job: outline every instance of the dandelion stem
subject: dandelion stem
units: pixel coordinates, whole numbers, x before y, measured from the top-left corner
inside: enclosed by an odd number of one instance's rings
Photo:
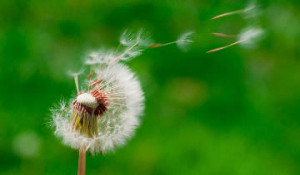
[[[86,163],[86,152],[85,150],[81,150],[79,151],[78,166],[78,175],[85,175]]]

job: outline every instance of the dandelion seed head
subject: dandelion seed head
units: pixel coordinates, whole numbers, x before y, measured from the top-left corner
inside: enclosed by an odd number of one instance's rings
[[[139,116],[142,114],[144,97],[139,83],[134,74],[124,65],[118,63],[107,67],[104,69],[94,68],[94,70],[96,75],[94,88],[89,92],[85,92],[77,96],[73,101],[70,108],[65,108],[63,113],[53,113],[53,121],[56,127],[55,134],[61,138],[65,144],[75,149],[83,149],[91,152],[91,153],[112,151],[117,147],[124,145],[128,139],[134,135],[134,130],[139,124]]]

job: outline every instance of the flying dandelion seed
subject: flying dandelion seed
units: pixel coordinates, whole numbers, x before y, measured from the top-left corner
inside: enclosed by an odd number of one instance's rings
[[[235,45],[239,44],[246,48],[253,48],[257,42],[258,41],[263,37],[260,36],[262,36],[264,32],[263,31],[261,28],[246,28],[245,30],[241,30],[243,31],[238,35],[238,39],[237,41],[225,46],[214,49],[207,51],[207,53],[210,53],[219,51],[230,47]],[[231,37],[231,35],[224,34],[220,33],[217,33],[217,36],[224,37]],[[213,34],[216,35],[216,33]]]
[[[192,35],[195,33],[192,31],[187,31],[189,32],[185,32],[180,35],[177,39],[177,40],[171,42],[165,43],[153,43],[147,47],[152,48],[154,48],[167,46],[172,44],[176,44],[178,48],[184,51],[186,51],[191,43],[193,42],[192,37]]]
[[[238,39],[234,42],[230,44],[217,48],[208,51],[205,53],[211,53],[219,51],[230,47],[239,44],[245,48],[253,48],[259,39],[263,38],[261,37],[264,32],[262,31],[264,30],[259,27],[255,27],[249,26],[242,30],[241,30],[240,34],[236,35],[220,33],[214,33],[212,34],[218,37],[231,38],[236,38]],[[238,14],[242,14],[248,17],[256,17],[257,9],[256,11],[256,6],[253,2],[244,9],[225,13],[216,16],[211,19],[216,19],[227,16]]]
[[[212,18],[213,20],[224,17],[238,14],[244,15],[247,18],[256,16],[257,12],[257,4],[256,6],[255,2],[251,2],[251,3],[247,5],[244,9],[228,12],[218,15]]]

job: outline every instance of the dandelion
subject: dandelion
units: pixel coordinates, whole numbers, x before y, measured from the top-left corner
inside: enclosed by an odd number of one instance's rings
[[[151,45],[149,37],[144,35],[142,30],[135,34],[131,34],[126,31],[121,35],[120,42],[120,46],[115,50],[107,50],[103,49],[91,52],[87,57],[85,64],[90,67],[90,71],[87,77],[87,81],[83,82],[83,86],[79,86],[79,77],[83,74],[83,70],[78,73],[72,73],[77,91],[77,96],[73,98],[68,102],[62,102],[59,108],[53,110],[53,120],[55,127],[55,134],[62,139],[64,144],[79,151],[78,174],[85,174],[85,158],[86,152],[93,154],[99,153],[101,154],[115,150],[115,148],[124,145],[128,139],[134,135],[134,131],[140,122],[140,117],[143,111],[144,96],[139,82],[134,73],[126,66],[120,62],[134,58]],[[179,42],[183,43],[189,41],[186,35],[175,43]]]
[[[94,69],[95,76],[92,83],[85,89],[79,91],[77,96],[70,105],[66,107],[64,101],[61,105],[60,111],[54,112],[53,117],[54,123],[56,127],[55,134],[61,138],[65,144],[79,151],[80,153],[80,158],[85,160],[85,153],[88,151],[93,154],[98,152],[102,154],[109,151],[113,151],[115,147],[120,146],[125,144],[127,139],[133,136],[134,130],[139,124],[139,117],[143,110],[143,105],[144,97],[139,82],[133,73],[123,64],[118,63],[102,69]],[[78,78],[75,75],[75,80]]]
[[[54,120],[56,127],[55,133],[63,139],[64,143],[77,150],[88,151],[92,153],[112,151],[117,146],[125,144],[125,139],[130,137],[133,135],[133,131],[139,122],[138,118],[141,114],[143,109],[143,103],[144,97],[139,83],[135,76],[125,65],[119,63],[102,69],[95,69],[95,77],[92,84],[89,85],[86,90],[78,91],[78,95],[72,102],[70,106],[66,107],[64,102],[62,103],[61,111],[54,114]]]

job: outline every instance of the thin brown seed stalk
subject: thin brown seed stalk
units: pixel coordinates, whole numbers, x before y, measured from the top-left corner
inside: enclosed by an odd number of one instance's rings
[[[245,41],[246,40],[240,40],[238,41],[237,41],[228,45],[214,49],[208,51],[205,53],[210,53],[219,51],[224,49],[235,45],[241,43]]]
[[[175,40],[177,41],[174,41],[166,43],[156,43],[152,44],[149,46],[147,47],[151,48],[155,48],[162,47],[169,45],[174,44],[178,42],[179,42],[179,40]]]
[[[214,35],[220,37],[235,37],[235,35],[230,35],[222,33],[211,33]]]
[[[86,163],[86,151],[82,150],[79,151],[78,166],[78,175],[85,175]]]
[[[216,19],[226,16],[237,14],[244,13],[251,10],[255,8],[255,6],[251,6],[245,9],[233,11],[221,14],[222,15],[218,15],[212,18],[212,19]]]

